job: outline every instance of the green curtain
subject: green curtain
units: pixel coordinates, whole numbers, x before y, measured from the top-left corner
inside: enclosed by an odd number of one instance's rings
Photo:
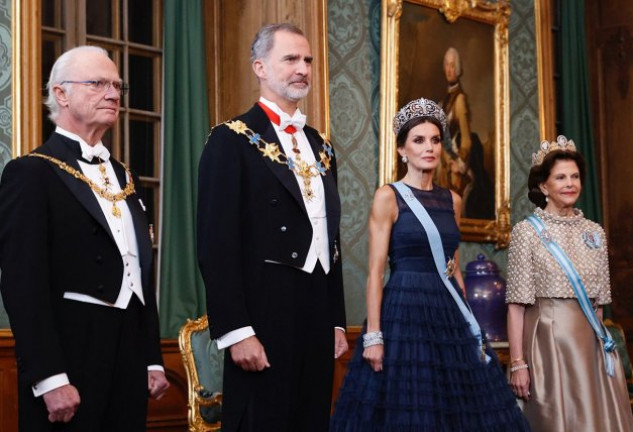
[[[560,132],[573,140],[587,161],[587,171],[582,193],[578,205],[583,211],[586,217],[601,223],[600,193],[599,195],[590,101],[590,90],[585,28],[585,0],[568,1],[560,1],[561,9],[560,42],[561,82],[561,119]]]
[[[204,34],[202,0],[164,0],[164,129],[162,218],[160,272],[160,306],[161,336],[167,338],[177,337],[180,328],[188,318],[194,318],[204,314],[206,308],[204,286],[197,266],[196,247],[196,211],[198,162],[209,130],[209,117],[206,82]]]

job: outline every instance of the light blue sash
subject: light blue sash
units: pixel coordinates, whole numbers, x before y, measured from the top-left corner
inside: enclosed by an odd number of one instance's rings
[[[446,271],[446,257],[444,253],[440,234],[436,226],[428,213],[422,204],[417,200],[408,186],[400,181],[393,184],[409,207],[420,222],[428,238],[435,264],[440,277],[465,319],[469,325],[471,334],[477,339],[480,352],[480,356],[487,364],[491,359],[485,352],[481,329],[468,304],[457,292],[454,286],[450,281]]]
[[[551,237],[548,232],[543,221],[535,214],[526,218],[534,228],[542,242],[553,256],[561,267],[568,278],[574,291],[581,308],[598,339],[602,341],[605,360],[606,369],[609,376],[614,376],[614,366],[613,355],[616,347],[615,342],[608,331],[596,316],[580,276],[567,255]]]

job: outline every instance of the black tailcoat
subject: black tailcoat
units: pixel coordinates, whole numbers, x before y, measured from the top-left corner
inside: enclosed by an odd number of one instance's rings
[[[0,185],[0,248],[1,292],[15,338],[20,385],[26,395],[34,383],[60,373],[69,373],[72,385],[75,366],[88,364],[102,359],[86,358],[86,346],[72,346],[67,336],[72,330],[68,315],[63,294],[68,291],[89,295],[110,303],[115,302],[121,288],[124,271],[123,260],[100,206],[89,186],[50,162],[41,158],[24,156],[12,161],[5,167]],[[152,265],[153,255],[146,217],[136,194],[131,194],[126,201],[132,215],[138,246],[145,304],[140,313],[144,334],[140,349],[146,365],[162,363]],[[81,172],[77,159],[81,153],[79,143],[55,132],[46,143],[34,151],[56,158]],[[120,185],[126,185],[125,167],[111,158]],[[74,302],[73,308],[110,308]],[[100,330],[107,329],[110,323],[104,321]],[[83,400],[87,394],[79,394]]]
[[[312,239],[312,228],[296,177],[285,164],[275,162],[261,154],[245,135],[236,133],[224,123],[213,128],[208,138],[199,166],[198,203],[198,255],[200,267],[207,291],[207,308],[211,338],[215,339],[233,330],[251,325],[265,348],[273,368],[284,368],[284,356],[292,354],[280,347],[294,343],[287,335],[301,333],[297,319],[283,320],[280,316],[299,316],[310,311],[297,311],[292,291],[282,291],[282,285],[296,283],[297,277],[312,277],[299,270],[304,265]],[[337,188],[336,159],[332,157],[330,170],[323,177],[331,269],[325,278],[325,306],[316,319],[327,329],[328,342],[333,350],[334,326],[345,327],[345,318],[339,228],[341,209]],[[233,367],[228,351],[224,380],[225,398],[223,421],[232,422],[241,416],[258,375]],[[263,110],[256,104],[251,110],[235,119],[241,121],[268,143],[275,143],[283,150],[273,126]],[[303,128],[318,162],[323,139],[315,129],[307,126]],[[309,372],[331,381],[331,364],[326,364],[323,369]],[[284,380],[292,378],[279,374],[278,379]],[[271,360],[280,350],[285,353]]]

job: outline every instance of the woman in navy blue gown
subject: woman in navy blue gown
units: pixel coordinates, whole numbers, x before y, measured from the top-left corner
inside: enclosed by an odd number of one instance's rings
[[[450,431],[513,432],[529,430],[493,352],[487,348],[488,362],[482,359],[481,342],[474,336],[468,321],[455,301],[463,302],[464,285],[458,261],[460,197],[456,193],[433,184],[433,175],[440,161],[446,118],[444,112],[432,101],[421,99],[411,102],[401,109],[394,119],[394,131],[397,136],[398,151],[408,170],[402,181],[425,208],[440,234],[452,286],[455,298],[449,291],[436,267],[427,234],[417,218],[394,185],[385,185],[376,191],[369,222],[369,274],[367,284],[367,320],[363,335],[350,362],[347,376],[340,391],[330,429],[334,432],[405,431]],[[392,275],[383,289],[383,276],[388,258]]]

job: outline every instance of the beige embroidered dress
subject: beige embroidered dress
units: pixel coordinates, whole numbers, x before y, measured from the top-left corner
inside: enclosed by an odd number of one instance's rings
[[[533,430],[541,432],[610,432],[633,431],[633,421],[623,369],[617,357],[615,375],[611,378],[606,372],[602,346],[578,304],[572,286],[558,263],[541,241],[530,223],[525,220],[516,224],[512,232],[509,254],[506,302],[525,305],[523,337],[523,354],[530,367],[530,385],[531,399],[524,404],[524,412]],[[607,246],[604,230],[597,224],[584,218],[580,209],[571,217],[555,216],[537,207],[535,213],[543,221],[550,236],[565,252],[578,272],[590,298],[596,306],[611,303]]]

